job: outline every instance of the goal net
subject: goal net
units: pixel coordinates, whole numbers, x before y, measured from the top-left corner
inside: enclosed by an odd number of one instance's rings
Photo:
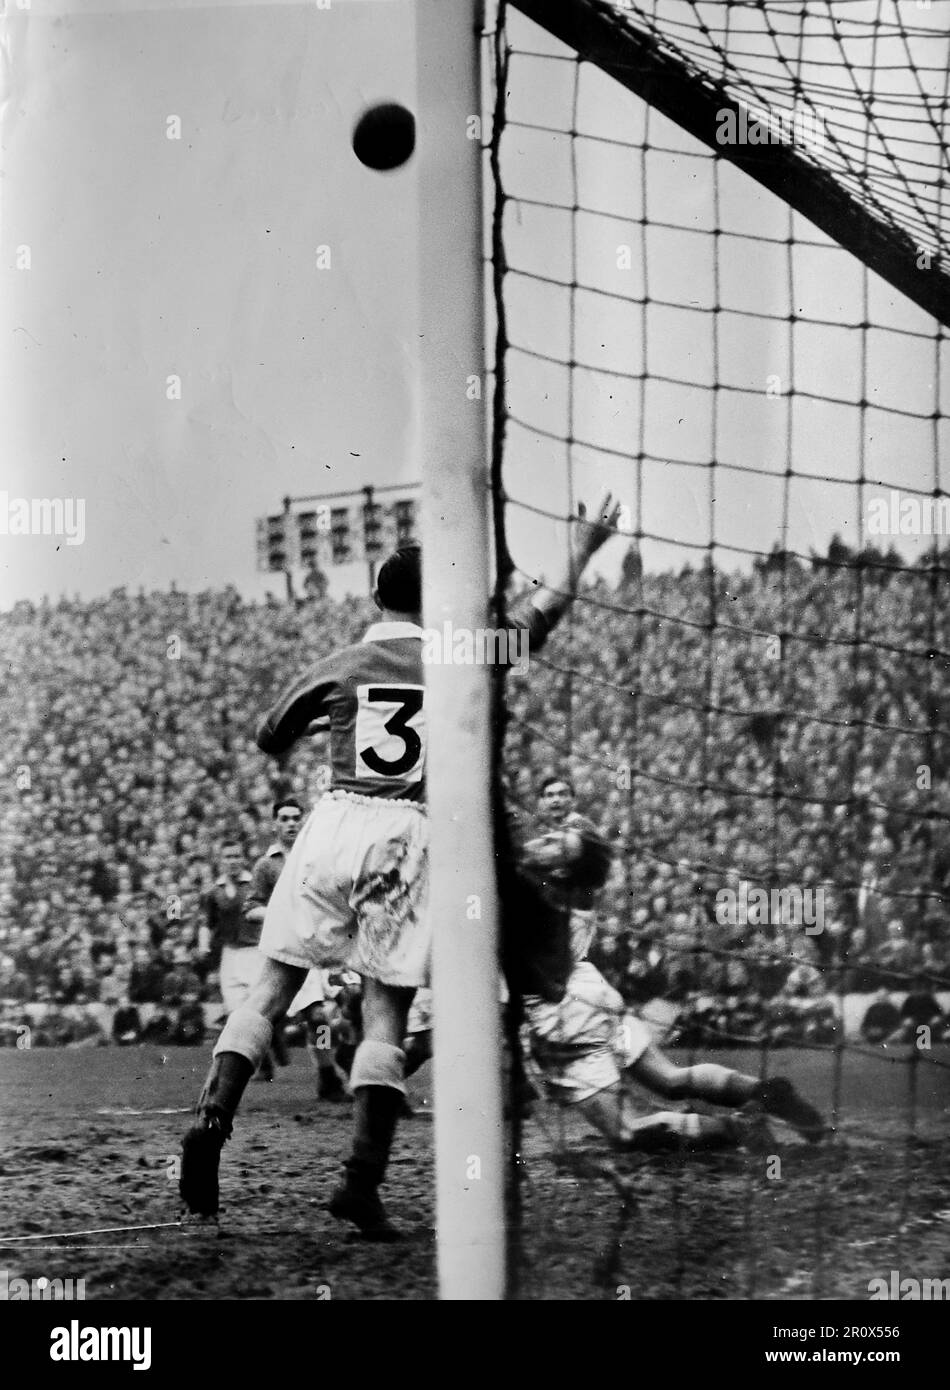
[[[492,463],[499,621],[519,597],[563,570],[581,500],[592,510],[608,490],[621,504],[617,534],[581,581],[572,609],[523,677],[508,675],[499,732],[500,779],[508,802],[530,821],[544,776],[569,777],[581,811],[613,844],[613,873],[600,894],[591,959],[628,1010],[648,1019],[655,1041],[682,1067],[708,1058],[760,1077],[788,1074],[828,1118],[833,1140],[809,1147],[779,1125],[776,1145],[726,1156],[612,1154],[571,1107],[552,1102],[543,1068],[530,1078],[539,1094],[524,1125],[516,1113],[512,1157],[518,1288],[527,1297],[567,1249],[590,1249],[588,1297],[867,1297],[868,1281],[925,1241],[942,1204],[937,1140],[946,1127],[950,985],[948,910],[948,422],[950,5],[867,2],[522,0],[493,10],[485,39],[492,132],[486,142],[494,376]],[[644,1114],[672,1103],[633,1092]]]

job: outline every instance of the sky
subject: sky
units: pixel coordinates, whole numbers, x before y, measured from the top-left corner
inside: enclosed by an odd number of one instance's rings
[[[332,0],[329,10],[313,4],[36,1],[3,21],[0,327],[1,495],[84,499],[85,539],[0,535],[0,606],[46,593],[97,596],[116,586],[197,589],[233,583],[250,597],[281,589],[279,578],[256,573],[254,519],[279,510],[282,497],[417,480],[418,219],[453,219],[460,210],[418,206],[418,157],[394,173],[371,172],[354,159],[349,138],[357,116],[376,100],[404,101],[419,119],[412,0]],[[863,503],[854,483],[863,446],[866,476],[929,489],[934,483],[934,406],[947,410],[947,350],[938,369],[931,323],[873,277],[867,277],[874,331],[862,369],[859,333],[781,319],[793,298],[800,315],[844,324],[862,317],[862,278],[853,261],[796,218],[795,235],[814,241],[785,256],[788,210],[741,175],[722,168],[717,195],[709,161],[686,135],[589,67],[572,90],[576,65],[515,54],[503,156],[509,260],[510,423],[507,483],[514,498],[556,515],[611,488],[656,540],[643,547],[649,565],[679,564],[699,554],[713,528],[724,565],[745,563],[729,546],[768,550],[780,532],[786,462],[839,482],[794,481],[788,491],[790,544],[823,549],[834,530],[854,540]],[[564,548],[564,524],[517,505],[509,512],[513,549],[525,569],[552,572]],[[515,47],[557,55],[559,47],[513,16]],[[365,585],[362,564],[332,571],[335,592]],[[950,427],[939,427],[939,481],[949,485]],[[570,279],[573,234],[584,291],[544,282]],[[628,147],[649,134],[644,210],[639,156]],[[566,127],[576,110],[579,140],[528,126]],[[584,212],[575,219],[544,202],[571,206],[575,189]],[[716,195],[724,236],[707,235]],[[631,376],[646,368],[651,377],[643,393]],[[616,569],[623,548],[616,543],[605,565]],[[710,457],[740,466],[710,472]],[[584,364],[571,372],[545,356]]]
[[[415,478],[412,436],[416,283],[414,170],[386,176],[364,168],[351,152],[350,127],[364,107],[384,97],[412,104],[415,77],[410,7],[397,0],[337,0],[329,11],[290,5],[56,7],[61,13],[12,15],[8,25],[8,94],[4,108],[3,307],[4,485],[10,495],[84,497],[85,543],[57,549],[54,538],[9,538],[3,548],[2,583],[9,598],[75,590],[88,597],[118,585],[195,589],[230,582],[256,592],[254,518],[280,509],[281,497]],[[9,269],[23,244],[31,248],[31,270]],[[180,399],[168,399],[168,377],[180,377]],[[167,139],[171,118],[180,119],[181,139]],[[319,247],[329,247],[329,268],[317,266]]]

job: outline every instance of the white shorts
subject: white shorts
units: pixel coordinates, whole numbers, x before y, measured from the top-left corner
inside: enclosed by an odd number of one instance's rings
[[[327,997],[326,984],[327,971],[315,968],[310,970],[300,989],[295,996],[287,1011],[287,1016],[292,1017],[308,1008],[313,1004],[325,1002]]]
[[[576,1104],[620,1082],[622,1071],[634,1064],[653,1041],[648,1027],[627,1009],[621,996],[591,963],[583,960],[572,970],[564,999],[555,1004],[528,996],[524,1002],[531,1054],[541,1073],[550,1097],[562,1104]]]
[[[258,981],[263,965],[263,957],[257,947],[226,947],[222,949],[219,973],[219,985],[226,1011],[229,1015],[244,1002]]]
[[[418,987],[428,982],[431,948],[431,932],[426,911],[428,826],[424,808],[408,801],[366,797],[338,790],[324,795],[305,820],[267,905],[260,943],[263,956],[302,968],[347,968],[392,986]]]

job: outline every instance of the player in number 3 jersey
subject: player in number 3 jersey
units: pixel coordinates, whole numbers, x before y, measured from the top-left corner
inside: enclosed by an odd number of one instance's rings
[[[353,1060],[350,1082],[354,1097],[354,1138],[344,1177],[327,1206],[334,1216],[353,1222],[370,1239],[395,1237],[378,1195],[405,1095],[404,1037],[414,990],[428,983],[431,930],[426,911],[428,834],[424,806],[426,739],[421,614],[421,555],[418,547],[404,547],[381,566],[375,598],[383,620],[372,625],[359,644],[342,649],[306,673],[269,712],[258,730],[258,745],[268,754],[282,757],[316,720],[330,724],[332,776],[330,791],[316,804],[300,831],[267,905],[260,944],[265,963],[257,988],[228,1021],[214,1049],[214,1060],[183,1147],[180,1192],[191,1212],[208,1216],[218,1212],[218,1159],[245,1088],[270,1042],[273,1024],[285,1012],[310,967],[352,968],[363,977],[362,1038]],[[583,567],[614,530],[618,513],[607,497],[598,520],[589,522],[580,506],[574,560],[558,589],[538,588],[526,624],[530,646],[536,649],[573,599]]]
[[[421,625],[421,561],[419,547],[406,547],[392,555],[380,570],[376,599],[383,620],[372,625],[360,643],[341,649],[305,673],[264,717],[256,737],[261,750],[280,758],[318,721],[330,723],[332,784],[303,824],[267,904],[259,948],[265,959],[259,984],[244,1005],[232,1014],[215,1047],[212,1065],[183,1147],[180,1190],[189,1210],[200,1215],[217,1214],[219,1155],[248,1081],[268,1047],[273,1027],[312,967],[352,968],[364,977],[363,1036],[352,1065],[355,1136],[343,1183],[332,1198],[329,1209],[379,1239],[392,1235],[376,1191],[385,1169],[397,1116],[404,1098],[402,1043],[406,1016],[415,988],[427,982],[430,940],[425,914],[427,837],[424,797],[426,739]]]

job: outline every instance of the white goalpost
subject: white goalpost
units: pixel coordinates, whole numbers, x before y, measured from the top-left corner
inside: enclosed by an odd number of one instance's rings
[[[491,794],[491,690],[489,666],[443,663],[427,666],[428,794],[431,829],[429,908],[434,925],[434,1055],[437,1241],[440,1296],[444,1299],[496,1300],[505,1297],[504,1165],[496,903]],[[486,436],[483,400],[485,371],[482,256],[481,141],[473,135],[472,119],[480,114],[479,54],[482,11],[480,0],[420,0],[417,5],[419,212],[420,242],[420,437],[423,486],[424,618],[427,627],[477,630],[487,626],[490,579]]]

